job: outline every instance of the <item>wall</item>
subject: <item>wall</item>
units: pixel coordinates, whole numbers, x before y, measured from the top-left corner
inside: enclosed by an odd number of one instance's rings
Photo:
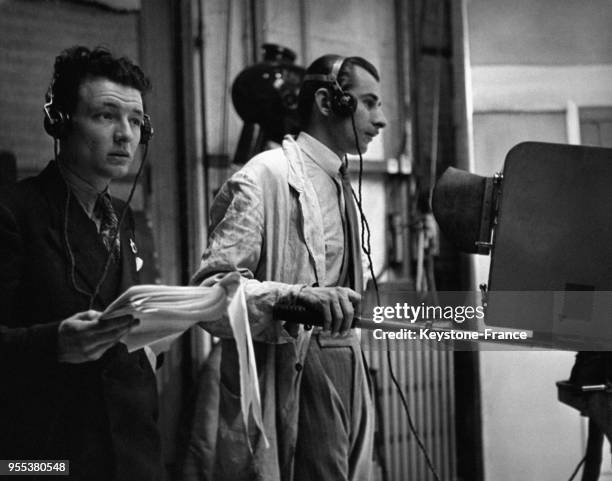
[[[106,11],[95,7],[75,5],[59,1],[50,6],[41,7],[41,2],[28,0],[19,2],[13,0],[0,3],[0,29],[2,33],[0,45],[0,148],[13,151],[17,155],[20,177],[36,173],[44,167],[53,156],[53,142],[43,129],[43,105],[47,89],[52,77],[54,60],[61,50],[76,44],[91,46],[103,44],[121,54],[138,59],[138,15],[134,13],[121,13]]]
[[[471,60],[473,65],[498,65],[502,64],[523,65],[586,65],[603,63],[608,64],[612,63],[612,39],[610,3],[606,0],[591,0],[584,2],[576,2],[572,0],[510,0],[506,1],[492,0],[468,0],[469,15]]]
[[[612,30],[612,5],[606,0],[583,2],[548,0],[468,0],[464,2],[467,15],[468,117],[472,157],[470,163],[477,174],[490,175],[502,169],[506,152],[516,143],[527,140],[567,143],[579,141],[578,115],[581,107],[612,105]],[[495,481],[519,479],[544,481],[568,478],[583,455],[584,428],[577,412],[556,401],[555,381],[567,378],[573,361],[573,352],[530,351],[526,352],[480,352],[485,479]],[[488,259],[479,257],[476,261],[476,284],[487,282]]]

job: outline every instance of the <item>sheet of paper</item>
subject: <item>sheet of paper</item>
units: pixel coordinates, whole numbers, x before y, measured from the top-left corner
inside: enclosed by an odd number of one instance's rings
[[[227,303],[228,291],[223,286],[205,287],[193,287],[150,285],[140,285],[131,287],[118,298],[102,313],[101,320],[112,323],[112,319],[127,315],[131,315],[140,321],[122,341],[127,345],[129,353],[145,346],[170,337],[177,337],[197,323],[221,319],[227,309]],[[233,283],[236,288],[239,284],[239,279]]]
[[[249,324],[244,290],[241,285],[233,294],[228,306],[228,314],[236,343],[239,358],[240,372],[241,407],[244,425],[248,427],[248,416],[251,408],[256,425],[262,434],[266,448],[269,447],[263,424],[259,385],[256,364]]]
[[[228,318],[238,352],[241,395],[241,406],[244,425],[248,426],[249,414],[252,414],[256,425],[262,434],[265,445],[270,446],[264,430],[257,370],[251,335],[245,296],[241,276],[236,272],[227,274],[217,285],[210,287],[195,286],[190,287],[157,285],[142,285],[132,286],[107,307],[100,318],[104,322],[111,322],[118,317],[130,315],[140,321],[122,341],[127,345],[129,352],[158,343],[168,344],[194,325],[200,323],[205,327],[206,322],[217,322],[224,317]]]

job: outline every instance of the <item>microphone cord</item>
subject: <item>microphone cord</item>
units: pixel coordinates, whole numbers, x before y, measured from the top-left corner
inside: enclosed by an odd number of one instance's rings
[[[362,228],[361,232],[362,250],[367,257],[369,269],[375,291],[377,304],[380,305],[380,295],[371,257],[370,228],[362,208],[362,188],[363,166],[363,158],[361,150],[359,146],[358,137],[354,116],[351,112],[351,120],[355,143],[359,158],[358,196],[357,197],[351,187],[352,194],[357,204],[360,215]],[[420,437],[414,424],[403,390],[398,381],[394,372],[391,357],[391,351],[389,339],[386,339],[387,349],[386,358],[391,379],[400,397],[404,411],[407,417],[409,428],[416,441],[429,469],[436,481],[440,481],[439,476],[430,458],[428,451]]]

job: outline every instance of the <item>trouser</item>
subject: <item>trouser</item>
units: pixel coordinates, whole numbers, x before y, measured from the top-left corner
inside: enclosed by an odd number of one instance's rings
[[[294,481],[371,481],[374,426],[374,411],[361,350],[358,339],[334,339],[322,334],[313,334],[303,368],[299,408],[298,433],[294,469]]]

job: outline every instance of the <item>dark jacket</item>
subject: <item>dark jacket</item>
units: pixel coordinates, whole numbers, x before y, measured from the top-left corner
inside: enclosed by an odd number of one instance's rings
[[[89,308],[89,296],[101,276],[107,253],[95,227],[73,195],[69,197],[67,188],[55,162],[51,162],[41,174],[0,191],[0,459],[62,459],[70,461],[71,480],[155,480],[163,478],[159,437],[157,427],[157,398],[155,376],[142,349],[129,355],[124,344],[118,344],[106,352],[98,361],[79,364],[58,363],[57,358],[57,332],[60,321]],[[93,308],[101,311],[126,288],[138,282],[134,254],[131,247],[134,238],[131,211],[121,226],[121,260],[111,266]],[[116,211],[120,213],[124,203],[113,198]]]

